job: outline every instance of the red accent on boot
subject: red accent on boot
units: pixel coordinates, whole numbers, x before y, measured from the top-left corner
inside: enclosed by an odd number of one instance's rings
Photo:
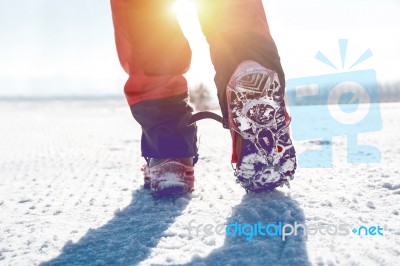
[[[236,135],[234,131],[231,131],[232,143],[232,152],[231,163],[237,163],[238,159],[238,156],[236,152]]]
[[[289,113],[288,114],[287,110],[285,110],[285,121],[287,126],[290,122],[291,120]],[[290,130],[290,128],[288,128],[288,132],[289,136],[291,135]]]

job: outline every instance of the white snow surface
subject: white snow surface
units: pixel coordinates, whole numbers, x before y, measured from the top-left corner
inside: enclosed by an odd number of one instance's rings
[[[170,199],[155,199],[143,186],[141,167],[144,161],[140,155],[140,127],[133,119],[125,102],[117,101],[62,101],[0,102],[0,265],[246,265],[398,265],[400,254],[400,182],[398,166],[400,149],[399,140],[400,122],[398,118],[400,104],[382,104],[383,130],[379,132],[362,134],[359,141],[378,147],[382,152],[382,162],[374,164],[346,164],[346,138],[337,136],[333,141],[334,167],[325,169],[298,169],[290,189],[284,187],[271,192],[248,195],[235,181],[230,163],[230,133],[212,120],[198,122],[201,137],[199,162],[195,168],[195,190],[191,195]],[[357,235],[335,236],[323,234],[288,236],[284,241],[278,236],[257,236],[247,241],[244,236],[230,236],[225,233],[225,225],[236,222],[241,224],[272,223],[318,225],[330,225],[348,224],[350,229],[361,226],[379,226],[384,228],[383,235]],[[295,143],[298,153],[316,144],[305,141]]]

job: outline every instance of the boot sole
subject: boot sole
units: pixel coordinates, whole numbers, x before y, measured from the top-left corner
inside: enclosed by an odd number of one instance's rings
[[[288,124],[284,122],[286,109],[283,97],[283,93],[276,73],[266,69],[263,69],[252,72],[248,71],[239,76],[232,87],[228,84],[227,90],[228,102],[230,102],[230,124],[232,130],[241,136],[242,140],[241,152],[237,163],[238,167],[235,173],[238,182],[248,191],[260,192],[273,189],[284,184],[289,185],[289,181],[293,179],[296,166],[296,161],[295,150],[292,144],[288,131]]]

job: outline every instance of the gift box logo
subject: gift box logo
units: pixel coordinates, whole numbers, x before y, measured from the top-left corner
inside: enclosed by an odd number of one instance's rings
[[[294,140],[302,141],[309,140],[305,143],[309,149],[298,155],[298,162],[300,167],[312,168],[321,167],[332,167],[332,136],[347,136],[347,162],[352,163],[375,163],[380,162],[381,156],[380,152],[376,147],[359,144],[358,137],[359,133],[373,132],[381,130],[382,124],[376,75],[375,71],[371,69],[356,71],[349,71],[373,55],[369,48],[349,67],[348,71],[325,75],[299,78],[287,80],[287,100],[292,118],[292,136]],[[339,45],[343,71],[345,68],[345,63],[348,41],[340,38]],[[316,59],[338,70],[338,69],[323,53],[317,52]]]

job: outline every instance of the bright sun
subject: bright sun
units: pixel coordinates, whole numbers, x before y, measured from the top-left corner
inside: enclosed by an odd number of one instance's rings
[[[199,21],[197,17],[196,5],[195,0],[177,0],[174,4],[172,8],[173,11],[176,15],[182,30],[189,42],[192,52],[192,57],[190,69],[185,75],[190,85],[193,84],[203,83],[210,87],[214,86],[213,78],[214,74],[214,69],[211,63],[209,52],[209,48],[201,29]],[[212,0],[216,2],[220,0]]]
[[[173,12],[175,13],[177,17],[182,30],[187,38],[191,41],[197,42],[198,38],[201,38],[201,31],[199,23],[197,19],[196,5],[193,0],[177,0],[172,7]]]
[[[179,16],[181,16],[185,14],[192,13],[196,10],[195,4],[193,0],[176,0],[176,1],[173,5],[172,10]]]

